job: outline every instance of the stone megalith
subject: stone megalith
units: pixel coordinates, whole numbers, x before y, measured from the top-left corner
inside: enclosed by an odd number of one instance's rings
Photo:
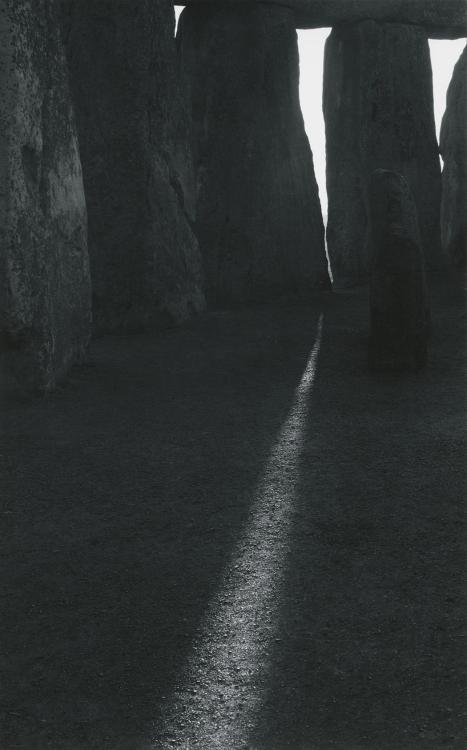
[[[326,42],[323,99],[326,133],[328,212],[327,243],[334,283],[340,288],[364,282],[368,272],[367,225],[366,197],[368,176],[377,168],[394,170],[404,175],[408,181],[417,206],[420,228],[427,267],[434,270],[444,265],[440,239],[440,210],[441,174],[434,118],[431,61],[426,33],[419,27],[396,24],[382,24],[369,21],[334,29]]]
[[[93,304],[95,327],[98,332],[130,331],[179,323],[204,307],[199,249],[192,228],[194,217],[194,188],[188,128],[188,115],[180,91],[174,35],[174,9],[167,0],[64,0],[62,17],[72,92],[76,110],[89,223],[89,249],[93,287]]]
[[[440,149],[444,162],[442,177],[441,225],[442,245],[456,268],[465,269],[467,254],[467,47],[465,47],[459,60],[456,64],[451,82],[448,89],[446,111],[443,118],[440,137]]]
[[[61,41],[59,21],[54,0],[0,0],[0,295],[0,333],[2,368],[2,387],[12,385],[28,390],[50,390],[74,362],[82,359],[88,344],[91,325],[91,293],[87,244],[86,210],[78,145],[66,71],[66,61]]]
[[[305,133],[298,92],[299,72],[297,40],[292,11],[282,8],[250,5],[224,8],[213,7],[185,9],[180,18],[177,38],[183,77],[192,106],[194,148],[197,184],[197,211],[196,230],[204,262],[208,301],[218,306],[274,299],[281,296],[304,297],[314,290],[329,286],[323,224],[310,147]]]
[[[400,174],[387,170],[376,170],[371,177],[368,189],[370,224],[370,318],[369,365],[372,370],[392,371],[417,370],[426,364],[430,318],[427,297],[424,262],[415,204],[408,183]]]

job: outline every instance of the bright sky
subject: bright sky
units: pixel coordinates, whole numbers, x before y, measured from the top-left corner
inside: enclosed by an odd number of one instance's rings
[[[324,50],[324,43],[331,29],[298,31],[298,38],[300,57],[300,97],[305,126],[313,153],[316,177],[318,183],[323,210],[326,214],[327,204],[325,181],[325,141],[324,122],[322,112],[322,89]],[[460,56],[466,41],[464,38],[457,40],[430,40],[430,50],[432,59],[435,115],[438,134],[445,107],[446,91],[451,78],[454,65]],[[175,8],[177,20],[182,8]]]

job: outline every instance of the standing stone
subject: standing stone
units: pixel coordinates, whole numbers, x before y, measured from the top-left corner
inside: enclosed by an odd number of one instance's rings
[[[174,35],[174,9],[168,0],[63,0],[63,20],[73,96],[76,108],[89,222],[89,247],[93,285],[94,318],[97,332],[139,330],[181,322],[204,307],[199,249],[191,226],[194,220],[193,175],[189,146],[187,112],[180,93]]]
[[[467,253],[467,46],[455,66],[452,80],[447,91],[447,107],[442,123],[440,139],[440,149],[444,162],[442,178],[441,229],[443,247],[451,259],[455,267],[465,270]]]
[[[91,321],[91,295],[87,246],[86,211],[78,146],[66,72],[66,62],[62,46],[54,0],[0,0],[0,301],[0,327],[3,374],[2,386],[14,383],[24,389],[50,390],[74,362],[83,358],[89,340]]]
[[[181,15],[177,40],[183,73],[191,103],[194,125],[194,148],[197,171],[197,215],[196,230],[204,260],[208,298],[213,304],[221,305],[273,299],[283,295],[302,296],[329,285],[322,218],[310,147],[304,129],[298,94],[299,72],[297,39],[291,10],[261,5],[221,8],[211,7],[187,9]]]
[[[369,186],[370,242],[370,315],[369,364],[371,369],[390,371],[417,370],[426,364],[429,318],[423,255],[418,224],[416,207],[407,182],[400,174],[386,170],[377,170],[373,173]]]
[[[363,282],[367,277],[368,263],[366,194],[369,175],[377,168],[391,169],[405,175],[416,202],[425,257],[428,268],[437,269],[443,266],[440,238],[440,167],[433,109],[432,74],[429,49],[425,32],[419,27],[368,22],[334,29],[326,42],[323,102],[326,129],[327,185],[329,206],[327,235],[328,251],[335,285],[341,288]]]

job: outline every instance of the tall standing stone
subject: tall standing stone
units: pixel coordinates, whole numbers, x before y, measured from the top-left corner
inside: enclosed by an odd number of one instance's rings
[[[372,370],[391,371],[418,370],[426,364],[430,320],[425,277],[424,260],[418,224],[416,207],[407,182],[400,174],[386,170],[375,170],[369,183],[370,247],[370,311],[371,319],[369,345],[369,364]]]
[[[287,9],[260,5],[222,8],[212,6],[184,10],[179,21],[178,41],[182,70],[192,108],[197,182],[197,213],[196,230],[204,260],[208,300],[218,305],[273,299],[283,295],[302,296],[329,284],[324,244],[324,231],[310,147],[305,133],[298,92],[299,74],[298,48],[293,13]]]
[[[191,227],[194,219],[193,176],[189,145],[187,112],[180,92],[174,36],[174,9],[168,0],[63,0],[63,22],[73,95],[76,109],[89,220],[89,247],[93,285],[94,317],[97,331],[134,330],[181,322],[204,306],[199,249]]]
[[[91,321],[91,297],[87,243],[86,212],[80,160],[55,0],[0,0],[0,325],[2,360],[6,366],[3,377],[27,389],[49,390],[74,362],[83,358],[89,340]]]
[[[406,177],[416,202],[424,251],[428,268],[435,269],[443,267],[440,238],[440,167],[433,109],[432,75],[429,48],[425,32],[420,27],[389,23],[384,24],[367,21],[357,24],[335,28],[326,42],[323,102],[326,129],[327,185],[329,207],[327,237],[328,249],[335,285],[344,287],[362,283],[368,274],[368,263],[366,194],[369,175],[377,168],[394,170]]]
[[[456,268],[465,268],[467,256],[467,46],[455,66],[452,79],[447,92],[447,107],[442,123],[440,138],[440,149],[444,162],[442,177],[441,229],[443,246]]]

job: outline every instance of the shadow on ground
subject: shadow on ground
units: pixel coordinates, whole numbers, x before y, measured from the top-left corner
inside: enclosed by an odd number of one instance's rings
[[[94,343],[90,365],[75,371],[65,388],[44,400],[4,405],[2,421],[4,467],[2,569],[2,617],[3,683],[1,748],[80,750],[146,747],[154,723],[188,654],[199,623],[248,514],[252,493],[305,365],[318,320],[319,302],[314,309],[260,308],[246,312],[212,314],[186,329],[168,331],[157,337],[107,338]]]
[[[367,293],[324,295],[306,307],[277,307],[210,315],[187,329],[168,331],[155,338],[107,339],[95,343],[92,366],[74,372],[72,382],[46,401],[11,404],[4,409],[2,457],[5,465],[2,560],[2,634],[4,686],[1,743],[3,750],[145,750],[159,740],[151,735],[191,654],[199,624],[215,595],[245,523],[272,446],[287,416],[316,335],[318,318],[324,312],[322,345],[298,459],[293,463],[294,511],[280,592],[270,611],[279,632],[269,648],[267,675],[248,744],[249,750],[459,750],[464,747],[465,576],[465,293],[452,279],[438,278],[433,287],[435,329],[431,362],[426,372],[401,378],[372,378],[366,371]],[[190,750],[196,747],[196,726],[183,729]],[[232,704],[231,722],[242,721]],[[233,743],[215,750],[241,750]]]

